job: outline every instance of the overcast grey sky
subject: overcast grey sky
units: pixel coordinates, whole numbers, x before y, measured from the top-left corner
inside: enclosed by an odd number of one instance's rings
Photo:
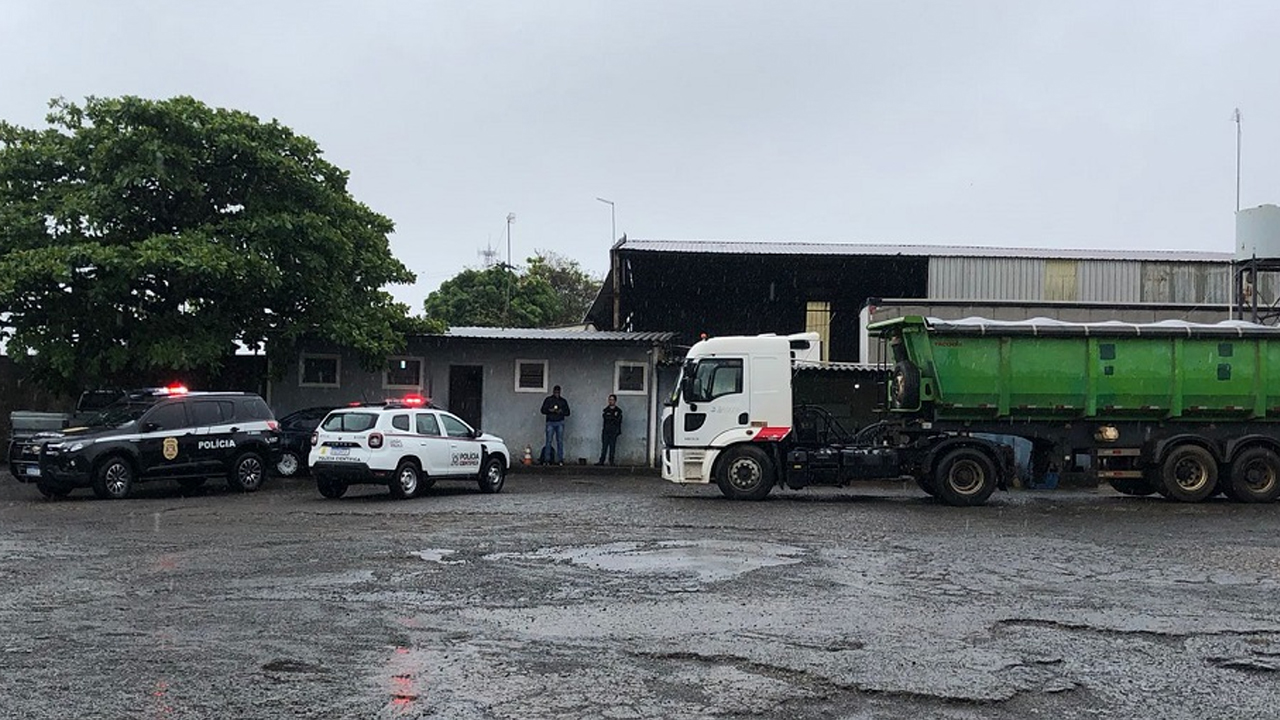
[[[41,127],[49,98],[131,94],[156,98],[182,94],[277,120],[318,141],[329,159],[349,171],[355,197],[396,221],[393,252],[420,276],[417,285],[393,290],[418,311],[426,294],[462,268],[481,264],[477,252],[491,242],[505,254],[505,216],[514,211],[513,244],[517,260],[540,248],[561,253],[602,274],[611,242],[609,208],[594,197],[616,201],[619,234],[652,239],[716,239],[1232,251],[1235,192],[1235,106],[1244,116],[1243,208],[1280,201],[1280,2],[901,2],[602,1],[518,2],[133,2],[8,0],[0,19],[0,118]]]

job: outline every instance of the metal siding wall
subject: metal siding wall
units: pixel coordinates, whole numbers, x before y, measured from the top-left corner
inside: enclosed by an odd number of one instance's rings
[[[1043,259],[1021,258],[931,257],[929,261],[929,275],[928,290],[930,298],[940,299],[1040,300],[1043,296],[1044,264]]]
[[[1188,303],[1214,305],[1226,305],[1231,295],[1230,286],[1230,267],[1225,263],[1188,263],[1144,262],[1142,266],[1142,302],[1165,303]]]
[[[1141,300],[1142,262],[1136,261],[1083,260],[1078,267],[1079,293],[1078,300],[1085,302],[1102,302],[1135,303]]]

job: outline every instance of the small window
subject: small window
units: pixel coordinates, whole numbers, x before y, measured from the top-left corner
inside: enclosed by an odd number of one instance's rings
[[[808,301],[806,305],[806,332],[817,332],[821,343],[821,361],[827,361],[831,335],[831,320],[832,314],[831,303],[826,301]]]
[[[240,401],[240,414],[237,418],[243,418],[253,420],[271,420],[275,418],[270,409],[262,398],[257,396],[251,396]],[[229,419],[237,417],[229,411],[226,416]]]
[[[410,427],[410,420],[409,415],[397,415],[393,416],[391,424],[394,429],[406,432],[408,432]]]
[[[422,386],[422,372],[423,362],[420,358],[400,357],[393,357],[388,360],[388,365],[384,373],[383,387],[387,389],[408,389],[419,390]]]
[[[647,391],[646,382],[646,364],[632,362],[620,361],[615,364],[615,377],[614,390],[615,394],[643,394]]]
[[[416,421],[417,433],[421,435],[432,436],[441,436],[439,426],[434,415],[425,413],[416,415]]]
[[[151,411],[143,420],[143,424],[153,424],[157,427],[151,431],[168,431],[188,427],[184,403],[179,402],[160,406]]]
[[[441,414],[440,418],[446,433],[450,437],[471,438],[471,429],[464,423],[458,419],[450,415]]]
[[[218,402],[214,401],[197,401],[192,403],[192,423],[197,427],[217,425],[221,423],[223,419],[223,415]]]
[[[1112,343],[1103,343],[1099,345],[1099,356],[1101,360],[1116,360],[1116,345]]]
[[[739,359],[709,359],[698,362],[686,399],[690,402],[709,402],[719,397],[743,393],[743,361]]]
[[[376,423],[378,415],[370,413],[349,412],[347,413],[334,413],[327,417],[321,426],[323,430],[331,432],[361,432],[371,429]]]
[[[536,392],[543,393],[547,392],[547,360],[515,360],[515,392]]]
[[[341,366],[339,355],[330,355],[303,354],[300,361],[300,386],[307,387],[340,387],[339,379]]]

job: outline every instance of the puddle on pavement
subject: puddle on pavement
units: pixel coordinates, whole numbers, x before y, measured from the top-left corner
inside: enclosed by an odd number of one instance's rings
[[[410,556],[416,557],[426,561],[449,565],[464,564],[465,560],[453,560],[448,558],[456,554],[456,550],[446,549],[428,549],[410,552]]]
[[[488,559],[519,559],[569,562],[577,565],[614,572],[651,575],[693,575],[703,582],[712,582],[729,579],[758,569],[801,563],[807,551],[802,548],[780,544],[754,541],[666,541],[649,543],[623,542],[584,546],[544,548],[530,553],[500,553],[488,555]]]

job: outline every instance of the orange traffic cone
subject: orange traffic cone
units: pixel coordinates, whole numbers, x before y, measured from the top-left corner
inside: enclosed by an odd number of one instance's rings
[[[533,462],[531,446],[527,444],[524,450],[523,465],[532,465]]]

